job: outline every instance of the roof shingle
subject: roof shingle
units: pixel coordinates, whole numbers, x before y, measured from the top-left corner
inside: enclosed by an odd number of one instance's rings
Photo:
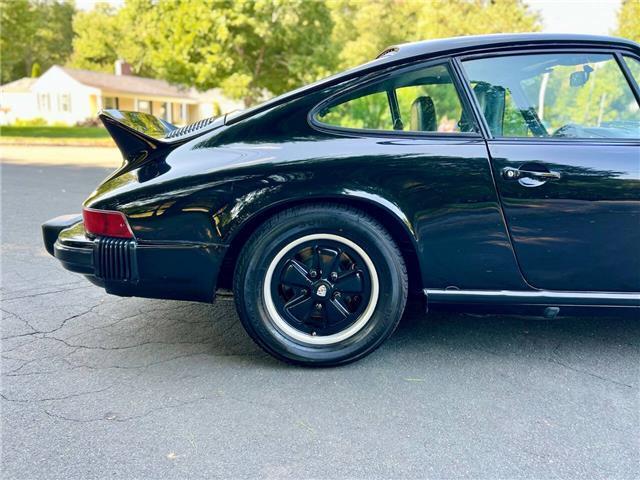
[[[3,93],[26,93],[30,92],[31,87],[38,78],[23,77],[23,78],[16,80],[0,86]]]
[[[163,80],[154,79],[129,75],[120,75],[77,69],[66,67],[58,67],[79,82],[85,85],[115,92],[142,94],[154,96],[185,98],[193,98],[189,90],[183,87],[170,84]]]

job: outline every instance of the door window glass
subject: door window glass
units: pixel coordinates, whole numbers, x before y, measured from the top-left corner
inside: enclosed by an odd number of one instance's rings
[[[347,128],[390,131],[455,133],[476,131],[464,110],[447,65],[442,64],[403,72],[392,76],[383,81],[376,83],[340,99],[320,110],[316,115],[316,120],[329,125]]]
[[[497,137],[621,138],[640,138],[640,109],[631,89],[615,58],[608,54],[562,53],[498,57],[464,61],[463,64],[476,98],[493,135]]]

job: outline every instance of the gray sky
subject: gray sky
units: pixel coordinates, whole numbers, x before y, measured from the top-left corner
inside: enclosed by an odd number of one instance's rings
[[[557,33],[576,33],[608,35],[616,28],[616,16],[621,4],[621,0],[528,0],[527,2],[533,10],[541,12],[543,23],[543,31]]]
[[[616,27],[616,15],[622,0],[526,0],[532,9],[541,12],[543,23],[543,31],[547,32],[562,33],[609,34]],[[76,0],[77,6],[82,9],[91,9],[97,0]],[[108,0],[108,4],[121,5],[124,0]]]

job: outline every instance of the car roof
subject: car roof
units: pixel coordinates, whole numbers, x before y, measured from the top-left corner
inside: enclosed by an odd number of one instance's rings
[[[621,48],[639,51],[640,45],[630,40],[611,36],[572,34],[536,33],[516,33],[512,34],[498,34],[476,35],[429,40],[400,44],[386,48],[374,59],[368,62],[291,91],[248,109],[228,114],[225,119],[225,124],[232,124],[265,110],[302,96],[314,91],[357,76],[365,74],[383,67],[405,62],[415,59],[457,54],[469,51],[507,47],[519,48],[538,45],[573,46],[593,46]]]
[[[414,42],[397,45],[384,50],[377,58],[381,60],[386,59],[396,61],[431,55],[436,55],[453,52],[459,52],[481,48],[490,48],[510,46],[519,47],[530,45],[553,44],[559,45],[566,44],[584,44],[621,47],[625,48],[638,49],[639,45],[630,40],[610,36],[567,34],[541,33],[518,33],[516,34],[496,34],[465,36]]]

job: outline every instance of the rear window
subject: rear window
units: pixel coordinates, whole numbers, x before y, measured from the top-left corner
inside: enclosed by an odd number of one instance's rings
[[[383,131],[443,133],[473,132],[475,128],[463,106],[447,65],[440,64],[397,73],[381,81],[361,89],[326,106],[316,113],[315,119],[327,125],[344,128]]]

